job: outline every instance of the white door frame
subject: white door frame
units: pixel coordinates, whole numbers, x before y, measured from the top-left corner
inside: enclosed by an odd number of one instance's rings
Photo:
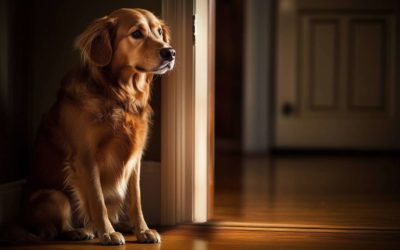
[[[172,45],[177,51],[176,69],[163,78],[162,87],[162,107],[161,114],[162,118],[161,141],[161,224],[166,225],[172,225],[181,223],[204,222],[208,220],[208,204],[210,200],[209,183],[209,168],[211,147],[209,113],[210,98],[209,87],[209,35],[208,31],[209,9],[209,0],[162,0],[162,12],[163,18],[170,27],[172,32]],[[192,21],[195,15],[195,22]]]

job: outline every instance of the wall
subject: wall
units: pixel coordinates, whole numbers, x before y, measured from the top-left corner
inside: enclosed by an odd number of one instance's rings
[[[242,126],[243,130],[242,149],[244,153],[265,153],[272,145],[272,132],[271,124],[272,117],[271,106],[273,102],[272,93],[273,86],[272,69],[272,59],[273,55],[272,51],[273,39],[274,0],[248,0],[245,7],[244,44],[244,85],[243,90],[244,94],[243,101],[243,113]]]
[[[242,138],[242,119],[243,115],[242,111],[243,93],[243,38],[244,6],[246,1],[240,0],[221,0],[216,1],[215,54],[215,128],[216,152],[227,151],[240,151],[240,146]]]
[[[216,2],[216,75],[215,92],[216,98],[215,115],[216,151],[252,153],[266,153],[273,144],[272,139],[273,71],[273,63],[274,16],[275,0],[236,0],[232,1],[222,0]]]
[[[30,143],[29,139],[30,127],[29,115],[30,99],[30,88],[31,84],[29,83],[30,75],[30,26],[26,24],[25,18],[29,16],[28,12],[30,5],[27,1],[23,8],[18,8],[22,5],[18,2],[9,0],[11,1],[1,1],[0,10],[0,42],[1,61],[0,82],[0,151],[0,169],[2,174],[0,176],[0,184],[19,179],[23,177],[26,173],[26,166],[29,162]]]
[[[6,144],[9,140],[7,136],[9,128],[8,121],[8,105],[9,101],[8,88],[8,62],[7,64],[8,54],[8,16],[6,2],[4,1],[0,1],[0,55],[1,53],[0,62],[0,116],[3,118],[0,124],[0,161],[3,164],[9,162],[7,149]],[[8,175],[0,178],[0,183],[7,181],[7,178],[11,178]]]

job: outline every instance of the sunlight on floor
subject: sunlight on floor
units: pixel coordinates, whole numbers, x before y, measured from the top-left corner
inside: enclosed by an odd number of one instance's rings
[[[224,156],[217,159],[216,169],[215,220],[222,221],[267,223],[271,225],[298,225],[310,227],[347,228],[400,229],[400,198],[400,185],[398,181],[400,160],[394,157],[354,156],[286,156],[273,156],[243,158],[239,156]]]

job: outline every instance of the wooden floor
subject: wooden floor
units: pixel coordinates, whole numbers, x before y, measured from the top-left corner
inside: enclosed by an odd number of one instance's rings
[[[161,244],[138,244],[134,236],[127,236],[127,245],[109,247],[99,246],[97,240],[82,242],[50,242],[46,244],[14,247],[10,249],[30,249],[35,250],[58,249],[128,249],[187,250],[286,249],[400,249],[400,161],[398,157],[390,156],[354,156],[350,155],[336,156],[307,156],[296,155],[245,157],[230,155],[218,155],[216,165],[215,208],[213,220],[203,225],[183,225],[175,227],[159,228],[162,238]]]
[[[245,157],[230,155],[220,155],[217,159],[214,221],[250,222],[280,227],[366,229],[400,230],[400,157],[392,156],[365,156],[348,155],[292,155]]]
[[[117,246],[111,246],[107,247],[98,245],[97,240],[76,243],[66,242],[56,242],[33,246],[22,246],[8,248],[18,250],[26,249],[35,250],[62,250],[91,249],[95,250],[106,249],[143,250],[234,250],[263,250],[268,249],[272,250],[293,249],[324,249],[328,250],[333,249],[391,249],[396,250],[400,249],[399,234],[391,233],[382,234],[378,233],[357,233],[335,232],[312,232],[290,231],[271,231],[262,229],[256,230],[248,228],[221,228],[223,227],[212,228],[204,226],[181,226],[173,228],[165,228],[160,230],[162,237],[162,242],[159,244],[139,244],[133,236],[127,236],[127,245]]]

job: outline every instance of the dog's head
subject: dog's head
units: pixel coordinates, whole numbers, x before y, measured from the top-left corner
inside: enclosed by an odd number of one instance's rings
[[[98,19],[91,23],[88,27],[76,40],[76,47],[80,49],[84,63],[96,67],[109,67],[112,71],[127,70],[140,73],[163,74],[174,67],[175,59],[175,51],[169,44],[170,41],[169,30],[165,23],[149,11],[141,9],[120,9],[113,12],[109,15]]]

